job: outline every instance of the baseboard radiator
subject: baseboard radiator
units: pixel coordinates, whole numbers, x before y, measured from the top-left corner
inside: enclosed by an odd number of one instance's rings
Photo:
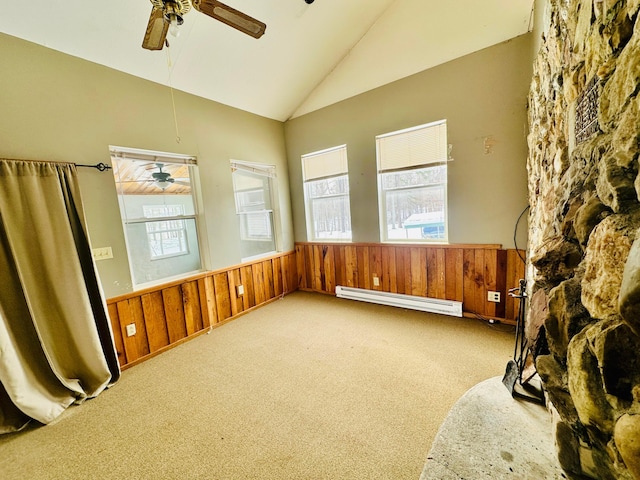
[[[348,287],[340,286],[336,286],[336,296],[340,298],[355,300],[410,309],[453,316],[462,317],[462,302],[436,299],[410,295]]]

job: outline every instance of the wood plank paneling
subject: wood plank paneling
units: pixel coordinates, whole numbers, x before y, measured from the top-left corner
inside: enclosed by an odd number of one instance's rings
[[[410,274],[406,272],[405,263],[405,256],[407,252],[405,248],[395,248],[396,266],[396,285],[397,293],[402,294],[407,294],[405,276]]]
[[[495,305],[495,316],[498,318],[505,318],[506,306],[506,300],[508,297],[506,286],[507,255],[508,252],[504,250],[497,250],[495,290],[501,293],[501,302]]]
[[[274,258],[272,262],[272,274],[273,280],[274,296],[281,296],[283,292],[283,279],[281,262],[281,258]]]
[[[346,286],[353,287],[357,287],[358,283],[357,251],[356,247],[352,245],[345,246],[345,258],[346,280]]]
[[[410,294],[420,296],[427,296],[427,249],[412,247],[410,250],[410,259],[411,285]]]
[[[458,289],[458,282],[461,282],[462,274],[462,250],[458,249],[449,249],[445,251],[445,298],[449,300],[462,301],[462,297],[457,295],[462,292],[462,288]]]
[[[134,364],[219,324],[282,295],[297,290],[303,276],[299,275],[298,265],[304,268],[304,257],[300,255],[308,249],[296,244],[299,254],[293,251],[221,270],[199,274],[190,278],[147,289],[107,300],[107,306],[118,356],[121,367]],[[133,323],[136,327],[136,334],[130,337],[126,336],[126,326]],[[238,297],[236,290],[237,285],[243,285],[245,294]]]
[[[335,258],[334,247],[330,245],[322,247],[323,258],[324,276],[324,290],[331,293],[335,293],[335,288],[336,284],[335,277]]]
[[[252,264],[252,274],[254,289],[255,300],[256,304],[264,303],[265,299],[267,298],[265,294],[265,287],[264,280],[262,263]]]
[[[297,258],[296,264],[315,269],[305,275],[315,280],[306,288],[304,282],[299,284],[299,288],[335,294],[335,285],[344,285],[353,287],[434,298],[461,301],[465,312],[496,318],[514,319],[514,302],[506,294],[516,276],[525,274],[515,260],[520,260],[514,250],[502,250],[499,245],[412,245],[307,243],[296,244],[295,255],[312,255],[312,258]],[[488,302],[487,291],[497,291],[501,293],[501,303]],[[379,276],[380,286],[373,286],[373,275]]]
[[[296,285],[296,288],[298,288],[300,277],[297,271],[297,253],[293,257],[289,256],[285,256],[281,257],[281,265],[283,288],[283,295],[291,291],[292,285]]]
[[[346,249],[344,245],[337,245],[334,249],[334,256],[335,278],[335,285],[347,286],[346,263],[346,254],[345,256]]]
[[[231,309],[232,316],[235,316],[244,311],[244,292],[242,295],[238,295],[237,287],[243,284],[242,283],[240,269],[235,269],[227,271],[228,281],[228,285]]]
[[[520,279],[525,278],[525,268],[524,263],[520,257],[519,253],[524,259],[525,251],[507,250],[506,271],[506,291],[513,288],[518,288]],[[519,301],[507,295],[507,298],[505,304],[505,318],[517,319],[518,313]]]
[[[466,311],[473,312],[477,311],[476,304],[476,294],[475,271],[475,254],[474,250],[468,249],[463,249],[463,304]]]
[[[297,279],[296,284],[300,286],[300,288],[305,289],[310,288],[310,286],[307,282],[306,269],[305,271],[306,259],[306,247],[302,245],[297,244],[295,247],[295,257],[297,268]],[[286,259],[284,263],[288,263]],[[283,269],[287,266],[283,265]]]
[[[314,266],[313,245],[305,245],[305,260],[304,269],[306,278],[306,282],[307,288],[314,289]]]
[[[198,290],[200,297],[200,302],[202,310],[203,328],[210,328],[213,324],[217,323],[217,316],[215,308],[215,294],[212,277],[206,277],[198,279]]]
[[[216,301],[216,305],[219,321],[223,321],[232,316],[231,305],[231,300],[229,288],[228,276],[227,272],[223,272],[214,275],[214,281]]]
[[[163,301],[161,291],[156,291],[141,296],[148,340],[150,348],[150,352],[155,352],[164,347],[169,345],[170,341],[167,328]]]
[[[129,306],[132,317],[136,327],[136,333],[134,336],[136,342],[138,357],[147,356],[150,352],[146,329],[141,297],[135,297],[130,299],[129,300]]]
[[[180,285],[163,289],[162,294],[167,325],[170,343],[174,343],[186,337],[187,333],[184,310],[182,290]]]
[[[127,325],[135,323],[130,308],[128,300],[124,300],[117,303],[118,319],[119,317],[121,334],[123,340],[124,348],[127,360],[129,362],[137,360],[141,356],[138,354],[137,343],[134,336],[128,336],[126,330]]]
[[[382,276],[383,278],[382,269],[382,251],[380,246],[371,246],[369,249],[369,262],[370,288],[374,290],[382,290]],[[374,285],[373,280],[373,276],[378,277],[379,281],[379,286]]]
[[[198,285],[196,281],[183,283],[182,288],[186,330],[187,335],[191,335],[203,329],[202,312],[200,302],[200,298],[198,290]]]
[[[245,309],[251,308],[256,305],[255,289],[254,288],[253,271],[251,266],[245,266],[240,268],[241,278],[241,282],[244,287],[243,305]]]
[[[437,249],[426,249],[426,272],[427,276],[426,287],[426,296],[430,298],[438,298],[438,290],[439,288],[438,283],[440,279],[439,276],[439,272],[436,267],[437,265]]]
[[[263,274],[265,293],[265,298],[267,299],[274,298],[275,294],[273,275],[273,265],[270,260],[262,262]]]

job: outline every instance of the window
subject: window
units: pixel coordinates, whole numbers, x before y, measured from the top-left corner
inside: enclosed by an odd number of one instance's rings
[[[198,236],[198,218],[194,193],[195,158],[181,155],[115,147],[111,147],[111,155],[133,284],[139,286],[202,270]]]
[[[186,230],[186,226],[183,220],[167,220],[150,223],[146,223],[146,227],[150,249],[151,259],[161,258],[173,255],[179,255],[188,254],[188,247]],[[180,216],[184,215],[184,209],[182,205],[165,205],[161,206],[143,205],[143,213],[145,218],[150,218]]]
[[[433,123],[387,134],[376,137],[381,235],[383,241],[447,242],[447,143],[446,120]]]
[[[246,162],[232,161],[231,165],[236,207],[241,240],[240,245],[242,259],[244,260],[270,254],[276,252],[276,242],[274,228],[274,211],[272,207],[273,181],[275,177],[275,166],[257,164]]]
[[[347,153],[346,145],[304,155],[302,157],[305,204],[308,237],[310,241],[321,240],[350,241],[352,237],[350,211]]]

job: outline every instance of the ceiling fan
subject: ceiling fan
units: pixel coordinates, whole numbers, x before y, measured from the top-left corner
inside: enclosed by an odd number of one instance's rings
[[[240,31],[255,38],[260,38],[266,30],[266,24],[216,0],[150,0],[153,6],[143,41],[142,47],[149,50],[160,50],[164,47],[169,30],[176,31],[177,27],[183,24],[183,15],[190,11],[192,4],[195,9]]]
[[[154,185],[164,190],[173,184],[178,184],[187,186],[191,185],[189,178],[176,178],[172,177],[170,172],[163,171],[164,163],[155,163],[154,165],[158,170],[151,173],[152,180],[147,181],[152,181]],[[151,165],[147,168],[150,169]]]

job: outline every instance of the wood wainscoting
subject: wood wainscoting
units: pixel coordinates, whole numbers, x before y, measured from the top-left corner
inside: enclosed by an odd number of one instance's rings
[[[248,311],[298,289],[298,278],[295,252],[289,252],[223,269],[199,274],[192,277],[108,299],[107,304],[120,364],[124,369],[207,331]],[[136,334],[127,336],[127,325],[135,325]],[[239,284],[244,287],[244,295],[238,295],[236,288]]]
[[[519,286],[519,280],[524,277],[524,264],[519,255],[524,258],[524,252],[513,249],[502,249],[500,245],[425,245],[312,243],[295,244],[299,289],[334,294],[336,285],[459,301],[463,302],[463,311],[468,314],[509,321],[514,321],[518,313],[518,305],[508,294],[508,290]],[[488,302],[488,291],[500,292],[500,303]],[[379,286],[374,285],[373,277],[379,277]]]

